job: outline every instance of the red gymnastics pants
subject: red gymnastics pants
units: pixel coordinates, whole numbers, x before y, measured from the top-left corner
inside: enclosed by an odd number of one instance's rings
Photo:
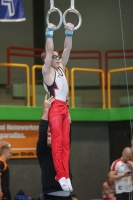
[[[68,108],[66,102],[61,101],[59,100],[55,100],[52,105],[49,112],[49,120],[50,130],[52,137],[51,141],[52,149],[52,155],[55,169],[56,173],[56,180],[59,181],[62,177],[69,178],[69,164],[70,145],[70,124]]]

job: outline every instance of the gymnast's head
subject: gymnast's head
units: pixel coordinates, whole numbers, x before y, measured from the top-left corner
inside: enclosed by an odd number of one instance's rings
[[[132,159],[131,158],[132,151],[131,153],[131,148],[128,147],[124,148],[124,149],[122,153],[122,160],[123,162],[127,162]]]
[[[58,52],[54,50],[52,56],[51,64],[51,68],[52,67],[56,69],[58,69],[60,65],[60,61],[61,57],[58,53]],[[41,57],[41,58],[44,65],[47,61],[46,60],[46,56],[46,52],[42,52]],[[47,58],[47,59],[51,59],[51,57],[49,58]]]

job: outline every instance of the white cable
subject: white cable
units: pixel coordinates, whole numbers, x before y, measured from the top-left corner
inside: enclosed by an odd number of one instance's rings
[[[133,129],[132,125],[131,110],[130,101],[129,88],[128,79],[127,70],[125,71],[126,79],[127,90],[128,104],[129,112],[130,122],[131,134],[132,144],[133,142],[133,134],[132,127]],[[124,59],[124,63],[125,69],[127,65],[126,60],[125,46],[124,35],[123,26],[122,15],[121,8],[121,4],[120,0],[119,1],[119,5],[120,19],[121,26],[122,40],[123,49]],[[129,200],[132,200],[132,190],[130,195],[130,192],[129,195]],[[132,146],[132,152],[133,150],[133,144]]]
[[[127,70],[125,71],[126,79],[127,91],[128,103],[129,107],[128,105],[129,109],[129,113],[130,121],[131,135],[132,140],[133,138],[133,134],[132,127],[133,129],[132,125],[132,121],[131,118],[132,120],[131,114],[130,101],[129,88],[128,79]],[[122,40],[123,47],[124,61],[124,62],[125,69],[127,64],[126,63],[125,48],[124,36],[123,25],[122,18],[121,9],[121,5],[120,0],[119,0],[119,4],[120,18],[121,26]]]

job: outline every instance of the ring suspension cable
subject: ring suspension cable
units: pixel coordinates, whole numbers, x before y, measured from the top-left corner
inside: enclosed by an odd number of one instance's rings
[[[130,123],[131,135],[132,143],[131,141],[132,147],[132,152],[133,150],[133,132],[132,127],[133,129],[132,125],[132,121],[131,108],[130,101],[129,86],[128,79],[127,70],[125,70],[126,82],[127,90],[128,104],[129,111]],[[121,27],[122,41],[123,48],[124,60],[124,65],[125,69],[127,67],[126,58],[125,46],[124,35],[123,24],[122,17],[121,4],[121,0],[119,0],[119,7],[120,19]],[[132,200],[132,193],[130,194],[129,192],[129,200]]]
[[[120,18],[121,27],[122,39],[123,50],[124,58],[124,66],[126,69],[127,65],[126,60],[125,45],[124,37],[123,24],[122,18],[121,5],[121,0],[119,0],[119,4]],[[133,134],[132,127],[133,129],[132,122],[131,108],[130,101],[129,88],[128,79],[127,70],[125,71],[126,79],[127,93],[128,101],[129,113],[130,121],[131,135],[131,139],[133,139]]]

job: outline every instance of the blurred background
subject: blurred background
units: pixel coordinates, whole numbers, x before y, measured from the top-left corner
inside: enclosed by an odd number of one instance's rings
[[[108,70],[118,68],[124,68],[123,52],[118,52],[116,51],[123,49],[120,17],[119,2],[114,0],[112,1],[95,1],[97,0],[89,1],[83,1],[75,0],[75,8],[81,13],[83,20],[81,27],[76,31],[74,31],[73,40],[73,46],[72,51],[79,51],[79,53],[71,53],[70,60],[67,65],[69,79],[70,93],[70,100],[71,98],[71,69],[75,67],[78,68],[85,68],[102,69],[106,78]],[[28,64],[30,71],[30,102],[32,98],[32,69],[33,65],[42,65],[40,58],[41,51],[26,50],[25,48],[34,48],[45,49],[45,42],[46,14],[50,7],[50,1],[39,1],[39,3],[33,0],[23,0],[23,4],[25,13],[26,21],[16,23],[14,22],[0,23],[1,29],[1,33],[0,58],[1,62],[21,63]],[[0,105],[26,105],[26,70],[22,68],[10,67],[10,72],[8,72],[7,68],[0,66]],[[102,104],[101,79],[100,73],[86,72],[82,72],[76,71],[74,80],[75,86],[75,102],[77,107],[89,107],[100,108]],[[125,72],[120,72],[111,74],[111,83],[112,91],[111,100],[113,107],[117,107],[124,103],[122,97],[126,96],[126,80]],[[133,33],[132,18],[132,1],[129,0],[128,3],[122,0],[121,4],[125,49],[128,50],[132,50],[132,37]],[[35,69],[36,89],[36,99],[37,106],[41,106],[42,102],[41,100],[44,93],[42,82],[42,76],[41,69]],[[64,37],[64,30],[63,25],[60,29],[54,32],[54,39],[55,49],[59,52],[63,50]],[[70,1],[55,1],[55,6],[63,12],[70,7]],[[66,18],[67,22],[71,22],[77,25],[78,23],[78,19],[77,15],[73,13],[69,13]],[[57,12],[55,12],[50,15],[50,22],[51,22],[57,25],[59,21],[59,16]],[[132,65],[132,51],[125,54],[129,57],[126,61],[127,67]],[[132,73],[131,69],[128,73],[128,79],[129,87],[132,88]],[[115,52],[105,54],[110,50],[114,50]],[[108,58],[109,56],[113,56],[113,58]],[[106,103],[109,101],[106,97]],[[14,46],[19,48],[13,49]],[[132,92],[130,89],[130,93],[132,96]],[[86,52],[83,50],[89,50]],[[107,96],[107,89],[106,91],[105,90]]]

